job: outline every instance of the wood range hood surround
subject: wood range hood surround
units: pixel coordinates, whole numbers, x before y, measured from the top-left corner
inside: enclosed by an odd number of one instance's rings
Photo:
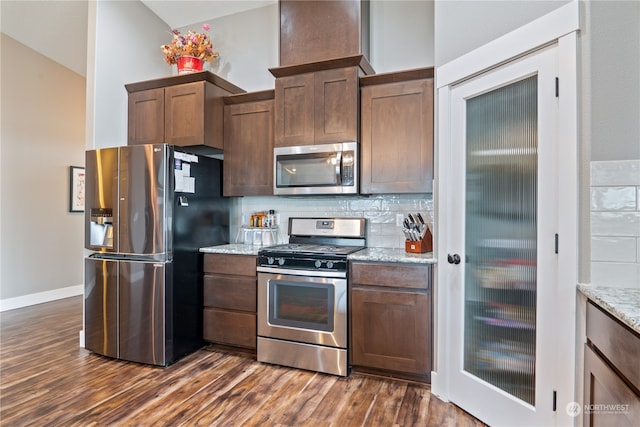
[[[315,1],[279,0],[280,24],[280,66],[268,70],[276,77],[274,103],[274,147],[338,143],[348,141],[359,141],[359,77],[375,73],[368,61],[369,39],[369,0],[319,0]]]
[[[366,64],[363,68],[364,74],[372,74],[373,70],[369,64],[369,0],[326,0],[312,1],[290,0],[279,0],[280,24],[279,48],[280,54],[279,67],[286,67],[309,63],[315,63],[349,57],[361,57]]]

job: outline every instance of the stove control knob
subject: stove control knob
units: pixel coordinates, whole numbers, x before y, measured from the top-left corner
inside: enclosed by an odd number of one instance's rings
[[[333,262],[331,261],[327,261],[326,266],[326,267],[330,269],[333,268]]]
[[[322,265],[322,261],[318,260],[315,261],[315,266],[316,268],[320,268]]]
[[[267,263],[270,265],[274,264],[275,261],[273,257],[268,257],[267,259]]]
[[[278,263],[280,266],[284,265],[285,261],[285,259],[283,258],[279,258]]]

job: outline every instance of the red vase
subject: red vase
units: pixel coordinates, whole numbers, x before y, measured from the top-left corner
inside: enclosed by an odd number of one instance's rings
[[[178,75],[186,74],[191,73],[198,72],[203,70],[203,62],[201,59],[191,56],[181,56],[177,58],[177,63]]]

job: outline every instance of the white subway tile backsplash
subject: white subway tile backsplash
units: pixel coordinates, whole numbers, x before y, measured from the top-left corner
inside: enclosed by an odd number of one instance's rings
[[[640,263],[624,263],[602,262],[592,262],[591,280],[593,284],[604,286],[634,288],[640,288]]]
[[[591,186],[636,186],[640,185],[640,160],[624,160],[620,161],[597,161],[591,162]]]
[[[594,236],[591,241],[591,253],[592,261],[615,262],[628,262],[632,263],[637,262],[637,248],[639,239],[632,237],[600,237]]]
[[[605,286],[640,287],[640,160],[626,160],[622,161],[599,161],[591,163],[591,275],[592,283]]]
[[[591,207],[592,211],[632,211],[636,210],[637,190],[635,186],[621,187],[591,187]]]
[[[627,236],[640,237],[640,212],[591,212],[591,228],[592,236]]]
[[[426,222],[433,222],[433,202],[431,194],[413,194],[405,195],[355,196],[335,197],[331,196],[321,197],[308,196],[302,197],[283,197],[271,196],[238,198],[237,206],[232,214],[237,217],[236,222],[240,223],[242,216],[248,220],[253,212],[274,209],[280,216],[280,229],[285,241],[289,240],[287,233],[288,219],[292,217],[362,217],[367,218],[367,244],[371,247],[404,248],[404,237],[400,227],[396,227],[396,215],[421,212]]]

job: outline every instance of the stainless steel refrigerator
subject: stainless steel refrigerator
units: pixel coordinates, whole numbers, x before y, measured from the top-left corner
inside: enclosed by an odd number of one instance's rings
[[[85,260],[85,347],[98,354],[130,361],[166,366],[203,346],[202,329],[202,269],[203,257],[198,248],[229,243],[229,201],[222,197],[222,161],[185,152],[179,148],[165,144],[148,144],[91,150],[86,152],[85,248],[93,252]]]

